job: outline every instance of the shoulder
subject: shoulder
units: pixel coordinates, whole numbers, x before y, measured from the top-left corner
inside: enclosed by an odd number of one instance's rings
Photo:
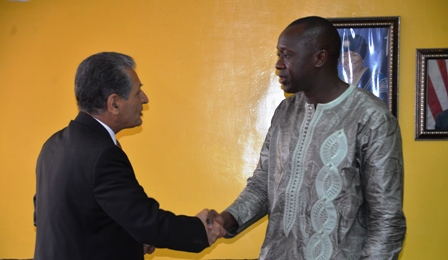
[[[275,121],[280,119],[291,115],[291,114],[300,112],[300,109],[304,107],[305,105],[305,100],[303,97],[303,93],[297,93],[295,94],[290,96],[282,100],[275,110],[274,114],[272,118],[272,123]]]
[[[391,113],[386,104],[372,93],[366,90],[360,88],[356,88],[353,92],[353,94],[349,97],[347,102],[352,110],[359,116],[361,124],[370,125],[378,127],[387,122],[389,126],[396,126],[398,122],[395,116]]]
[[[73,120],[63,129],[58,131],[48,138],[48,139],[42,147],[52,153],[59,152],[66,152],[70,151],[71,154],[78,154],[85,157],[92,156],[95,154],[101,153],[103,149],[115,149],[122,150],[116,146],[106,129],[94,119],[88,115],[79,113],[81,114]]]
[[[289,109],[292,107],[296,107],[296,108],[304,105],[305,101],[304,97],[302,92],[299,92],[285,98],[278,106],[276,110],[280,110],[280,111]]]
[[[380,99],[368,90],[356,87],[353,91],[351,97],[352,98],[351,102],[352,102],[356,105],[362,106],[365,102],[367,104],[363,106],[365,109],[373,108],[372,109],[378,110],[385,113],[389,112],[389,110],[386,104]]]

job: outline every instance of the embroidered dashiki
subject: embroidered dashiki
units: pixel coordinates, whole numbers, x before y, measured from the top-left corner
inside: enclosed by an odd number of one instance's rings
[[[365,258],[372,259],[396,259],[401,250],[406,230],[405,218],[402,209],[403,183],[403,168],[402,147],[400,131],[396,118],[389,112],[385,104],[368,92],[351,85],[340,97],[330,103],[314,105],[307,104],[302,93],[298,93],[286,99],[278,106],[272,119],[271,125],[262,148],[258,165],[252,177],[248,179],[247,185],[237,199],[226,210],[234,216],[239,224],[238,230],[229,231],[229,236],[234,236],[267,214],[269,220],[265,239],[261,251],[259,259],[279,260],[284,259],[339,259],[344,260]]]

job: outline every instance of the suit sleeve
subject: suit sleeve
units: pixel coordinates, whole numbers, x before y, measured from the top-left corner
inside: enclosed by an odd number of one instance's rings
[[[194,252],[199,252],[209,246],[206,231],[204,226],[199,218],[180,215],[176,215],[171,212],[160,209],[157,201],[148,197],[136,179],[131,165],[127,157],[123,151],[116,146],[105,148],[99,155],[93,170],[92,179],[94,197],[99,205],[106,213],[111,218],[126,230],[137,242],[149,244],[159,248],[166,248],[183,251]]]

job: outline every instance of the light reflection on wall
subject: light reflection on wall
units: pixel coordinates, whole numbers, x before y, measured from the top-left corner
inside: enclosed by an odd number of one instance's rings
[[[265,95],[258,101],[255,121],[255,127],[252,132],[249,133],[244,141],[246,143],[241,144],[244,148],[242,155],[242,160],[244,164],[242,168],[242,174],[241,178],[245,181],[248,177],[252,176],[254,170],[258,162],[260,150],[264,141],[266,135],[270,126],[271,119],[277,106],[285,97],[284,93],[278,81],[278,78],[274,70],[270,76],[270,81]]]

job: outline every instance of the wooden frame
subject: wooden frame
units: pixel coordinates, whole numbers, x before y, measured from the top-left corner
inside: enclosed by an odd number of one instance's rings
[[[343,80],[368,90],[384,101],[393,115],[398,117],[398,57],[399,35],[399,29],[400,17],[365,17],[361,18],[328,18],[338,30],[342,40],[341,56],[339,69],[340,75]],[[351,41],[358,37],[367,43],[367,50],[363,58],[362,63],[369,72],[365,71],[359,83],[355,83],[356,79],[354,69],[349,71],[348,67],[352,68],[351,64],[357,64],[352,59],[348,58],[344,64],[344,53],[356,50],[356,45]],[[367,79],[374,79],[369,83]],[[350,46],[355,46],[351,50]],[[351,72],[352,77],[348,76]]]
[[[416,107],[415,140],[444,140],[448,139],[448,55],[448,49],[417,49],[416,56],[417,61],[416,94]],[[444,110],[445,112],[441,114]]]

